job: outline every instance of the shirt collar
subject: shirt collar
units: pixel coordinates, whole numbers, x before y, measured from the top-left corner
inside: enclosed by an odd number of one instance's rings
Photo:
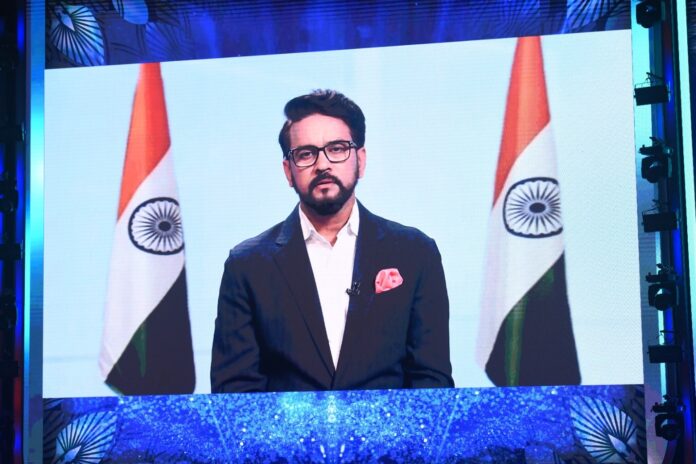
[[[345,230],[349,235],[356,236],[358,235],[360,219],[359,210],[357,205],[357,201],[355,201],[348,220],[346,224],[338,233],[340,235]],[[311,222],[301,208],[298,208],[303,238],[306,242],[311,236],[322,237],[316,230]]]

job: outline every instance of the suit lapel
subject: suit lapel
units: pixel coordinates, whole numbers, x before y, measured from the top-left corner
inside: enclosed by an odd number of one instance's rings
[[[292,293],[297,307],[301,314],[324,364],[332,377],[334,373],[334,368],[322,313],[315,281],[300,226],[298,211],[296,207],[286,220],[276,241],[279,248],[274,257],[277,264],[285,278]]]
[[[361,285],[359,294],[350,297],[347,319],[337,369],[337,376],[333,385],[341,385],[341,381],[345,376],[346,370],[352,359],[360,351],[362,335],[370,329],[365,323],[369,313],[369,308],[375,295],[374,288],[374,280],[378,270],[380,243],[384,236],[384,232],[374,216],[358,202],[360,217],[360,223],[356,245],[352,282],[357,282]]]

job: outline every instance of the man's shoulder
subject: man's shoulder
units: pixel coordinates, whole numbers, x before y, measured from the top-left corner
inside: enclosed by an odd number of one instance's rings
[[[410,226],[388,219],[379,216],[373,215],[375,220],[382,228],[385,233],[391,235],[407,237],[413,237],[419,239],[431,239],[426,234],[416,227]]]
[[[235,259],[244,260],[252,258],[267,256],[273,248],[285,222],[280,222],[256,236],[252,237],[241,242],[234,247],[230,252],[229,259]]]
[[[412,226],[408,226],[395,221],[384,218],[368,212],[370,220],[374,222],[388,240],[399,242],[400,245],[422,247],[432,250],[437,250],[434,240],[418,228]]]

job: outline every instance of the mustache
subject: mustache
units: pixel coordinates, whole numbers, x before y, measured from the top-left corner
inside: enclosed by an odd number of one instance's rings
[[[328,179],[337,184],[340,188],[344,188],[343,184],[339,179],[332,175],[327,173],[321,173],[312,180],[309,185],[309,189],[310,191],[319,185],[319,183]]]

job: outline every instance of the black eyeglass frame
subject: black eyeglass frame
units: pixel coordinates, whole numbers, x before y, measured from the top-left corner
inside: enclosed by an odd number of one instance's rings
[[[334,140],[321,147],[310,145],[301,146],[290,149],[285,156],[286,159],[291,160],[298,167],[304,168],[314,166],[319,158],[319,153],[323,152],[328,161],[335,164],[342,163],[346,161],[350,158],[351,150],[360,148],[353,141],[343,140]],[[335,161],[330,158],[326,152],[326,148],[336,143],[347,143],[349,147],[347,151],[348,155],[343,159],[339,161]],[[311,148],[316,149],[316,154],[312,163],[305,165],[299,165],[294,157],[294,152],[299,149],[309,149]]]

